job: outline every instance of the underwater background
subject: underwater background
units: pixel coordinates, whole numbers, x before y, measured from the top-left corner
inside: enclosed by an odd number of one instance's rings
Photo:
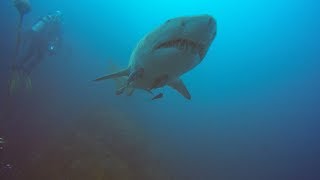
[[[58,180],[83,179],[155,180],[159,179],[182,180],[210,180],[214,179],[227,180],[241,179],[264,180],[304,179],[313,180],[320,179],[320,42],[320,3],[315,0],[186,0],[182,1],[160,0],[149,1],[141,0],[132,1],[72,0],[55,0],[51,1],[31,0],[32,11],[25,16],[23,27],[27,29],[42,16],[57,10],[62,11],[64,15],[63,36],[68,47],[67,52],[56,57],[49,57],[40,64],[32,74],[32,88],[9,96],[8,89],[9,70],[14,52],[18,13],[9,0],[1,0],[0,5],[0,136],[6,142],[0,144],[0,179],[34,179]],[[192,96],[192,101],[187,100],[175,91],[167,87],[161,90],[165,94],[164,98],[152,102],[149,93],[140,91],[129,97],[115,95],[114,81],[95,82],[90,81],[101,75],[107,73],[109,60],[123,68],[127,65],[132,49],[143,36],[167,20],[174,17],[198,14],[211,14],[217,21],[217,35],[205,59],[195,68],[182,77]]]

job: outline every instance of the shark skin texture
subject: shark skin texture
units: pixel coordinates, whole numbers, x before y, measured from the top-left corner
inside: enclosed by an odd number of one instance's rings
[[[191,100],[191,95],[180,77],[184,74],[200,64],[205,57],[212,43],[216,36],[217,27],[216,26],[216,21],[211,15],[198,15],[194,16],[185,16],[173,18],[168,20],[154,30],[144,36],[138,43],[132,52],[130,58],[127,68],[121,70],[96,79],[93,81],[100,81],[110,79],[114,79],[126,77],[127,81],[117,92],[118,96],[127,89],[131,89],[132,92],[128,94],[133,95],[133,90],[138,89],[144,90],[152,94],[152,90],[166,86],[168,86],[174,89],[187,99]]]

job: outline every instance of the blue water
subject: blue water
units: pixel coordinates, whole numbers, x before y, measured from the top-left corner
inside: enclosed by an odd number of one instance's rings
[[[48,13],[60,9],[64,14],[64,38],[71,54],[46,59],[40,64],[32,75],[33,88],[31,92],[21,92],[10,98],[7,94],[7,83],[14,50],[15,34],[18,15],[10,1],[0,1],[0,58],[0,136],[6,140],[6,144],[1,144],[0,155],[0,179],[79,179],[77,175],[85,174],[82,179],[111,179],[108,175],[120,170],[107,163],[108,159],[103,153],[109,151],[123,161],[132,174],[127,179],[232,180],[237,179],[267,180],[320,179],[320,131],[320,39],[319,2],[312,0],[262,0],[258,1],[244,0],[223,0],[146,1],[142,0],[130,1],[69,1],[61,0],[49,1],[31,0],[32,10],[25,18],[23,26],[26,30],[40,17]],[[144,92],[135,93],[132,97],[114,96],[114,82],[91,83],[91,80],[107,72],[108,59],[122,67],[126,66],[132,50],[140,38],[168,19],[179,16],[210,13],[217,21],[217,36],[203,62],[182,77],[192,96],[192,100],[188,101],[175,91],[168,88],[163,88],[164,98],[156,101],[150,101],[150,95]],[[112,150],[110,143],[107,139],[123,133],[126,140]],[[123,119],[122,115],[128,120],[112,127],[102,124],[112,117]],[[145,176],[147,167],[154,167],[155,172]],[[142,144],[131,138],[137,135],[143,139]],[[126,179],[117,175],[113,179]],[[117,138],[111,144],[117,144]],[[50,157],[57,157],[54,162]],[[102,172],[106,174],[93,176]],[[135,129],[126,133],[129,128]]]

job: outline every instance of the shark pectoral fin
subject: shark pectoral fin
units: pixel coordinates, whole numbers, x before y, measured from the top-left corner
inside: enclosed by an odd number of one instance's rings
[[[107,75],[96,79],[93,81],[98,81],[110,79],[114,78],[118,78],[124,76],[128,76],[129,74],[129,68],[123,70]]]
[[[176,90],[187,99],[190,100],[191,100],[191,96],[188,90],[181,79],[176,79],[176,80],[169,83],[168,82],[168,86],[169,86]]]
[[[118,89],[122,87],[126,86],[127,80],[129,78],[125,77],[120,77],[118,78],[113,78],[113,81],[114,79],[116,89]]]
[[[117,90],[125,86],[126,86],[128,78],[129,77],[123,76],[122,77],[114,78],[113,79],[115,83],[116,90]],[[112,74],[110,73],[118,72],[120,69],[117,65],[112,62],[114,61],[108,60],[110,61],[106,61],[108,62],[107,69],[107,73],[108,73]]]

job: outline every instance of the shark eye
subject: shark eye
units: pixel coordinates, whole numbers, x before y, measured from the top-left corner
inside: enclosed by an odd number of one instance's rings
[[[170,19],[165,22],[167,23],[171,22],[171,19]]]

